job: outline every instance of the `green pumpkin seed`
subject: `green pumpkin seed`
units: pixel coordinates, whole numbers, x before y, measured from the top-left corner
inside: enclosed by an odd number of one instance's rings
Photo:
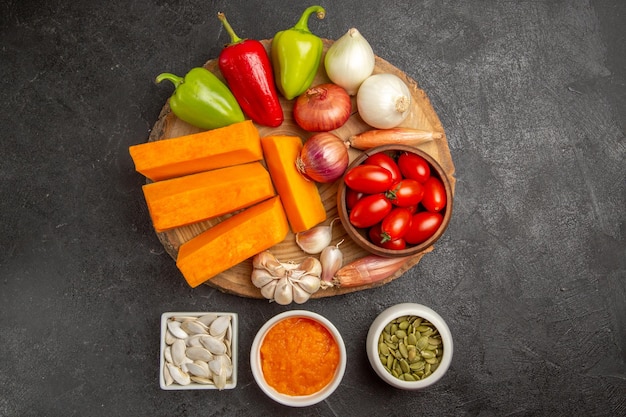
[[[389,347],[384,343],[379,343],[378,350],[379,353],[385,356],[387,356],[389,353]]]
[[[421,336],[417,341],[416,346],[420,351],[425,349],[428,345],[428,337],[426,336]]]
[[[419,371],[423,369],[425,369],[425,362],[423,361],[419,361],[409,365],[409,368],[414,371]]]
[[[409,321],[407,320],[403,320],[405,321],[400,322],[398,326],[400,330],[407,330],[407,329],[410,325]]]
[[[434,358],[425,358],[425,362],[432,364],[438,363],[438,359],[436,357]]]
[[[416,334],[409,334],[407,338],[407,345],[411,345],[415,346],[417,343],[417,337],[414,335]]]
[[[435,358],[436,356],[434,352],[426,350],[420,352],[423,358],[428,359]]]
[[[415,346],[408,346],[407,349],[408,353],[407,354],[407,359],[411,362],[415,361],[418,355],[417,354],[417,348],[416,350]]]
[[[435,337],[429,337],[428,343],[431,345],[440,346],[442,342],[441,338]]]
[[[409,373],[405,373],[401,376],[403,376],[405,381],[416,381],[416,379]]]
[[[406,360],[403,359],[399,361],[400,367],[401,369],[404,373],[409,372],[410,372],[410,367]]]
[[[407,333],[403,330],[398,330],[395,332],[395,336],[399,339],[397,340],[403,340],[406,336],[407,338]]]
[[[408,350],[405,344],[404,343],[400,343],[399,346],[399,350],[403,358],[408,358]]]

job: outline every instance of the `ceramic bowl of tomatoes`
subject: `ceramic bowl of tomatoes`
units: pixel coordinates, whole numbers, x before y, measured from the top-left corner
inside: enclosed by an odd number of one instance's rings
[[[347,169],[338,187],[337,205],[342,224],[348,235],[361,247],[371,253],[387,257],[402,257],[411,256],[423,252],[441,237],[448,225],[452,214],[453,198],[452,188],[446,173],[437,161],[428,154],[414,147],[401,145],[386,145],[369,149],[357,157]]]

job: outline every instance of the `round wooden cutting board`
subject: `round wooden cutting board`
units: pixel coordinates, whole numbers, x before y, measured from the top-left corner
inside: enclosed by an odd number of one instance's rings
[[[400,126],[432,131],[441,133],[441,137],[418,147],[428,153],[438,161],[446,172],[454,191],[454,167],[443,127],[426,94],[413,79],[383,59],[376,57],[375,73],[391,73],[400,77],[408,86],[412,94],[412,106],[409,116]],[[252,263],[249,259],[208,280],[206,284],[225,292],[251,298],[263,298],[259,290],[251,282]],[[158,238],[172,258],[176,259],[180,245],[230,216],[221,216],[199,223],[163,232],[157,232]],[[196,133],[201,130],[178,119],[171,111],[167,102],[161,112],[150,134],[149,141],[154,141]],[[304,141],[313,134],[301,129],[294,121],[292,115],[293,102],[281,98],[285,121],[278,128],[273,128],[257,125],[261,137],[272,135],[285,135],[298,136]],[[366,289],[385,284],[399,277],[410,268],[417,264],[425,253],[432,251],[433,245],[425,251],[408,259],[396,273],[379,282],[358,287],[322,289],[313,294],[312,298],[328,297]],[[344,240],[340,247],[344,256],[344,265],[369,254],[351,241],[338,220],[333,227],[333,245]],[[295,236],[290,232],[284,241],[269,249],[281,262],[301,262],[307,255],[295,244]],[[352,98],[353,112],[347,124],[332,132],[346,141],[350,136],[372,129],[357,115],[355,98]],[[332,184],[317,184],[327,213],[326,225],[338,215],[336,204],[337,183]],[[312,85],[330,82],[325,72],[322,57],[322,64]],[[207,62],[204,66],[224,81],[218,68],[217,58]],[[350,149],[351,162],[359,153],[358,149]],[[324,40],[324,54],[334,41]],[[262,40],[269,53],[271,40]]]

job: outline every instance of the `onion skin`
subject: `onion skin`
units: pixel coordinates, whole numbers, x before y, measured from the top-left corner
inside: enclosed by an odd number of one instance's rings
[[[344,88],[332,83],[326,83],[308,89],[297,98],[294,104],[293,113],[294,118],[297,124],[303,129],[310,132],[325,132],[336,129],[340,127],[347,122],[351,114],[352,108],[350,97]]]
[[[329,183],[335,181],[343,175],[348,166],[349,162],[348,148],[349,144],[330,132],[322,132],[311,136],[305,143],[295,163],[298,170],[306,179],[320,183]]]

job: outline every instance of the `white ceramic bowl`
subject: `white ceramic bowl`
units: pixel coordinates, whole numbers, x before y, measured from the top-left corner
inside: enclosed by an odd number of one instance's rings
[[[238,314],[229,312],[167,312],[162,314],[161,319],[160,356],[160,371],[159,378],[161,390],[204,390],[219,389],[213,384],[203,384],[192,382],[187,385],[181,385],[174,383],[168,385],[165,380],[164,374],[164,370],[166,362],[164,353],[167,345],[166,341],[167,323],[172,317],[200,317],[209,314],[214,314],[220,316],[230,316],[231,328],[231,359],[233,368],[232,375],[226,382],[224,389],[231,389],[235,388],[237,384],[238,340]]]
[[[401,303],[393,306],[380,313],[371,325],[367,335],[366,346],[367,356],[372,367],[379,377],[393,387],[406,390],[417,390],[426,388],[434,384],[442,378],[450,366],[453,354],[453,342],[451,333],[446,323],[440,315],[430,308],[420,304],[410,303]],[[405,315],[409,315],[421,317],[427,320],[435,326],[441,335],[443,350],[442,358],[436,370],[429,376],[421,380],[415,381],[405,381],[397,378],[387,371],[381,362],[378,351],[379,339],[380,335],[388,323],[397,318]]]
[[[334,325],[324,317],[316,313],[303,310],[293,310],[281,313],[268,320],[259,330],[254,340],[251,348],[250,361],[251,368],[254,378],[261,389],[268,397],[281,404],[293,407],[304,407],[312,405],[322,401],[332,394],[339,385],[344,375],[346,364],[346,349],[341,335]],[[266,382],[262,368],[260,349],[267,332],[276,324],[282,320],[294,317],[302,317],[311,319],[321,324],[332,334],[339,348],[340,358],[334,377],[329,384],[314,394],[298,396],[287,395],[279,392],[272,387]]]

